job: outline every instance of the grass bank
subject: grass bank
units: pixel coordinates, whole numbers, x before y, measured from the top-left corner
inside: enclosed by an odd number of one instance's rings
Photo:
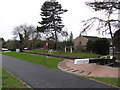
[[[85,75],[85,78],[91,79],[103,82],[107,84],[114,85],[115,86],[120,87],[120,78],[116,78],[108,77],[86,77]]]
[[[63,52],[60,51],[56,52],[52,52],[52,54],[59,55],[73,56],[83,57],[90,58],[96,58],[100,55],[95,54],[82,52],[78,53],[77,53]],[[36,50],[31,50],[31,52],[42,53],[48,53],[48,51],[35,49]]]
[[[2,88],[5,88],[3,89],[8,88],[24,88],[29,90],[33,90],[30,88],[28,88],[26,84],[24,84],[14,76],[7,72],[6,70],[2,69]]]
[[[56,58],[43,56],[34,55],[23,53],[19,53],[21,52],[17,53],[19,52],[6,52],[2,54],[13,57],[19,59],[30,62],[37,64],[38,64],[51,68],[58,70],[58,67],[57,66],[59,62],[63,60],[63,59]]]

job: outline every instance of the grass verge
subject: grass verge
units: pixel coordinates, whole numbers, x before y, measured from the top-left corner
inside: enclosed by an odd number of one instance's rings
[[[51,68],[58,70],[59,70],[57,66],[59,62],[63,60],[63,59],[48,57],[44,56],[34,55],[23,53],[19,53],[21,52],[17,53],[19,52],[6,52],[2,54],[6,55],[19,59],[30,62],[37,64],[38,64]]]
[[[91,58],[96,58],[100,55],[88,53],[83,52],[77,53],[63,52],[54,52],[51,54],[60,55],[73,56],[84,57],[88,58],[86,57]],[[31,52],[42,53],[48,53],[48,51],[35,49],[36,50],[32,50]]]
[[[4,69],[2,69],[2,88],[25,88],[31,90],[33,89],[29,88],[28,88],[26,84],[24,84],[20,81],[14,76],[9,73]]]
[[[116,78],[108,77],[92,77],[82,76],[86,78],[95,80],[106,83],[107,84],[115,86],[120,87],[120,78]]]

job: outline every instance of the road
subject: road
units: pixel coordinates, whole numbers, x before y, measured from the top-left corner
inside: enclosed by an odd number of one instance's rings
[[[81,77],[66,73],[67,72],[64,72],[56,70],[46,67],[28,62],[21,60],[13,58],[8,56],[2,55],[2,64],[3,68],[12,73],[24,82],[33,88],[112,88],[114,87],[101,83],[91,80]]]

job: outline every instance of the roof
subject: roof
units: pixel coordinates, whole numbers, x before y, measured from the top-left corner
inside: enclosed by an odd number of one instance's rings
[[[87,38],[89,40],[94,41],[100,38],[101,37],[94,36],[90,36],[80,35],[83,37]],[[107,38],[109,42],[112,42],[111,38]],[[76,39],[80,37],[79,35]]]
[[[88,39],[89,40],[94,41],[98,39],[98,37],[92,36],[82,36]]]

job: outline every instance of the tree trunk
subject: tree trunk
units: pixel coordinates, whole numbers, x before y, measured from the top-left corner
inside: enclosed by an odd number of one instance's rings
[[[57,32],[55,20],[53,20],[54,25],[55,37],[55,50],[57,50],[57,40],[58,42]],[[53,16],[55,16],[55,12],[53,12]]]
[[[114,56],[114,49],[113,40],[113,36],[111,28],[110,21],[108,24],[110,32],[112,43],[112,51],[113,49],[112,53]]]
[[[58,42],[57,36],[57,32],[55,28],[55,50],[57,50],[57,40]]]

